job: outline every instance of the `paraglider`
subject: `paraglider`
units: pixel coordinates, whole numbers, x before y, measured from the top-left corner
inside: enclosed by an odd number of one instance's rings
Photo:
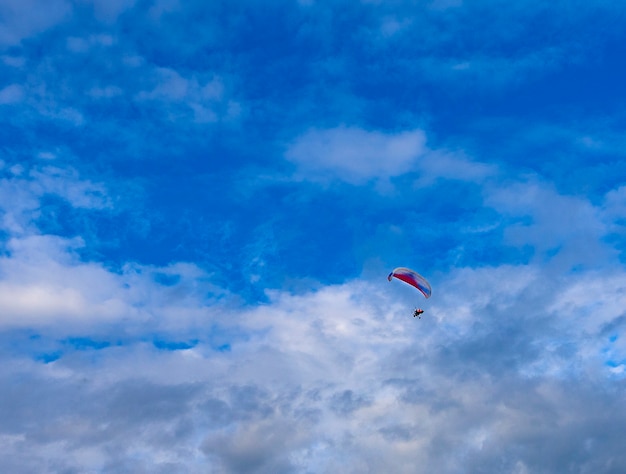
[[[408,268],[402,267],[397,267],[388,276],[388,281],[392,281],[392,278],[396,278],[418,289],[423,294],[425,298],[429,298],[433,292],[428,281],[422,276],[416,272]],[[414,309],[413,317],[417,317],[421,318],[421,314],[425,311],[420,308]]]
[[[419,290],[426,298],[430,297],[432,293],[431,287],[427,280],[416,272],[408,268],[402,267],[398,267],[391,272],[388,276],[388,281],[392,281],[394,277],[407,283],[413,286]]]

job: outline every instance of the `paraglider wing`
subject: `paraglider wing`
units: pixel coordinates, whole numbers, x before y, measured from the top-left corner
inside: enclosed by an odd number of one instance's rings
[[[426,298],[430,297],[432,293],[431,287],[427,280],[416,272],[408,268],[402,267],[398,267],[391,272],[388,276],[388,280],[391,281],[393,277],[403,281],[408,284],[413,286],[419,290]]]

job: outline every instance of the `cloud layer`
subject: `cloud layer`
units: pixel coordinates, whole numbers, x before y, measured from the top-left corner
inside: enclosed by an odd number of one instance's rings
[[[64,357],[47,364],[15,357],[3,367],[4,470],[17,466],[29,450],[28,462],[18,469],[32,472],[46,465],[56,470],[170,470],[232,472],[381,471],[391,464],[400,472],[427,472],[434,464],[443,472],[473,470],[519,472],[555,472],[566,464],[583,471],[619,472],[626,463],[618,448],[623,400],[616,389],[623,383],[606,359],[608,346],[615,345],[609,325],[621,325],[619,312],[603,322],[591,322],[591,312],[603,314],[608,308],[596,306],[597,297],[585,299],[578,289],[581,284],[604,287],[611,294],[615,288],[608,281],[546,283],[536,269],[511,267],[495,271],[463,269],[439,285],[448,289],[429,311],[428,320],[407,322],[406,300],[412,299],[397,288],[355,282],[302,295],[274,293],[268,306],[231,311],[221,307],[219,321],[249,336],[231,340],[228,349],[211,348],[208,333],[197,333],[195,345],[165,352],[147,340],[121,345],[103,334],[100,341],[67,340]],[[556,316],[569,304],[566,294],[578,295],[578,313],[569,320]],[[37,432],[24,429],[37,424]]]

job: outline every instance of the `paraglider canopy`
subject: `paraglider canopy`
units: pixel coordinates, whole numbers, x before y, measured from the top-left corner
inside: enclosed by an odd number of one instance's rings
[[[398,267],[393,270],[388,276],[388,280],[391,281],[394,277],[416,288],[427,298],[431,297],[432,290],[430,285],[427,280],[416,272],[408,268],[402,267]]]

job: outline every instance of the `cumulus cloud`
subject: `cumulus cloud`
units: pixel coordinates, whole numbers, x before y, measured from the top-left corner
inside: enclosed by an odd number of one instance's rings
[[[12,467],[28,448],[29,467],[37,471],[45,462],[63,469],[122,470],[213,472],[373,471],[416,472],[458,472],[463,469],[516,472],[557,472],[564,461],[577,470],[594,469],[603,472],[624,468],[626,462],[605,427],[623,424],[624,401],[614,389],[622,384],[604,363],[602,324],[585,328],[569,320],[571,312],[560,307],[558,302],[585,280],[583,276],[550,284],[536,267],[462,269],[439,283],[440,298],[430,304],[422,321],[410,317],[411,298],[385,283],[356,281],[297,295],[277,291],[266,306],[236,310],[223,305],[205,317],[223,313],[221,321],[245,328],[249,338],[234,341],[229,352],[217,352],[202,333],[193,349],[161,350],[150,344],[79,348],[50,363],[12,358],[0,370],[3,426],[2,468]],[[66,401],[53,406],[37,403],[34,396]],[[10,382],[28,367],[29,377],[17,385]],[[605,297],[619,289],[605,283]],[[199,297],[188,309],[179,309],[179,314],[203,303]],[[589,404],[592,399],[604,401],[600,405]],[[593,310],[604,314],[604,306]]]
[[[212,285],[208,275],[193,265],[180,263],[165,267],[154,267],[128,264],[120,272],[112,272],[101,264],[81,261],[78,252],[83,244],[80,239],[67,239],[46,234],[10,239],[6,246],[7,254],[0,259],[0,326],[5,328],[26,327],[32,328],[51,327],[64,323],[68,327],[83,327],[127,320],[131,325],[144,324],[149,320],[155,321],[154,328],[175,330],[188,324],[194,325],[204,313],[202,303],[224,296],[225,292]],[[189,298],[193,303],[192,307],[187,306]]]
[[[284,156],[297,167],[296,178],[303,180],[326,182],[338,179],[349,183],[358,185],[373,181],[381,181],[411,172],[418,173],[420,177],[418,183],[429,184],[439,178],[466,180],[470,181],[479,180],[493,171],[489,166],[472,162],[466,158],[451,152],[431,150],[426,144],[426,133],[420,129],[395,133],[386,133],[375,131],[369,131],[356,127],[341,126],[333,129],[312,129],[295,139],[288,147]]]
[[[54,325],[62,321],[75,320],[85,321],[131,314],[128,307],[120,300],[116,299],[112,288],[120,288],[113,277],[97,265],[79,263],[73,260],[70,252],[81,243],[50,236],[32,236],[24,238],[11,240],[7,245],[8,255],[3,257],[0,262],[0,304],[2,315],[0,323],[4,326],[34,327],[40,325]]]
[[[382,178],[399,175],[410,170],[415,160],[426,152],[424,131],[418,130],[389,135],[375,131],[371,132],[358,128],[342,126],[334,129],[318,130],[310,130],[295,140],[288,148],[285,154],[287,159],[298,166],[302,177],[312,179],[327,179],[337,177],[353,184],[361,184],[375,178]]]

